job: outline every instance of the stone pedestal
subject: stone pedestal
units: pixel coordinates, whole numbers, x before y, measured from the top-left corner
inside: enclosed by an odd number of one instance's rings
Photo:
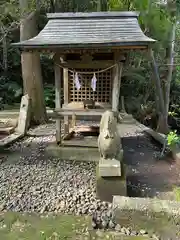
[[[99,162],[99,176],[102,177],[112,177],[112,176],[114,177],[121,176],[121,165],[120,161],[119,161],[115,159],[105,159],[101,158]]]
[[[122,176],[121,162],[123,161],[123,150],[121,150],[119,154],[118,159],[108,159],[100,158],[99,165],[99,174],[97,174],[101,177],[118,177]]]
[[[97,180],[96,185],[97,197],[103,201],[105,201],[112,202],[113,198],[114,195],[127,196],[127,189],[126,180],[125,167],[123,163],[122,162],[118,162],[120,163],[120,170],[122,171],[118,171],[117,168],[113,169],[113,170],[109,168],[109,173],[107,169],[104,172],[99,170],[99,165],[98,165],[96,170]],[[104,175],[110,175],[111,172],[113,175],[117,174],[117,176],[104,176],[105,177],[100,176],[100,173]],[[121,172],[121,175],[119,176],[118,177],[118,173]]]

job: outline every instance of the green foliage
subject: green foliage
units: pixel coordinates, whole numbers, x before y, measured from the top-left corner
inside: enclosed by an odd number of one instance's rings
[[[55,106],[55,87],[52,85],[46,85],[44,90],[45,102],[46,106],[51,107],[49,108],[54,108]]]
[[[167,143],[170,148],[172,148],[180,144],[180,138],[177,134],[177,133],[176,129],[175,131],[172,131],[168,134],[167,139]]]
[[[55,88],[53,84],[46,84],[44,88],[44,92],[45,102],[46,106],[51,108],[55,108]],[[61,89],[61,95],[62,97],[61,102],[63,105],[63,89]]]
[[[167,66],[164,65],[167,61],[166,57],[169,44],[169,34],[172,24],[172,17],[170,13],[173,8],[169,5],[165,7],[157,3],[157,0],[101,0],[67,0],[47,1],[41,0],[40,3],[41,10],[39,16],[38,23],[39,31],[43,28],[47,21],[45,14],[49,11],[57,11],[61,12],[68,11],[97,11],[99,2],[100,3],[108,6],[108,10],[112,11],[127,10],[140,12],[139,22],[143,31],[146,35],[158,40],[154,46],[155,56],[157,62],[159,66],[159,70],[162,81],[162,86],[164,86],[167,73]],[[152,74],[152,70],[146,53],[132,52],[128,54],[123,73],[121,93],[125,98],[125,102],[127,110],[132,113],[141,121],[149,114],[154,113],[156,106],[155,101],[155,88]],[[18,88],[22,89],[21,67],[20,60],[20,52],[10,46],[11,41],[19,41],[19,31],[11,31],[14,26],[18,26],[20,17],[19,4],[19,0],[2,0],[0,7],[0,23],[5,29],[5,33],[7,34],[8,54],[8,74],[6,74],[6,84],[4,84],[4,80],[0,81],[0,102],[6,101],[11,102],[18,101],[18,97],[9,97],[10,95],[14,96]],[[47,106],[54,107],[55,90],[54,89],[54,78],[53,59],[48,55],[41,54],[42,71],[45,88],[45,98]],[[179,105],[180,101],[180,58],[179,54],[180,50],[179,45],[177,40],[175,47],[176,53],[176,60],[177,66],[174,72],[171,84],[171,106],[169,115],[177,120],[180,118],[180,109]],[[4,69],[1,67],[3,59],[2,49],[0,47],[0,75],[4,77]],[[36,0],[29,1],[29,9],[34,11]],[[180,4],[180,0],[176,0],[176,5],[177,17]],[[177,39],[180,39],[180,29],[177,25]],[[17,84],[17,88],[13,87],[15,89],[12,95],[11,93],[13,84]],[[3,92],[7,92],[6,98],[1,92],[3,88]],[[2,33],[0,33],[0,40],[2,36]],[[11,86],[7,90],[7,85]]]
[[[180,202],[180,187],[175,187],[174,186],[173,191],[175,195],[175,200],[179,202]]]
[[[15,103],[20,101],[22,94],[22,87],[17,83],[13,81],[10,81],[8,77],[6,76],[1,76],[0,79],[0,108],[3,108],[4,103],[5,104],[9,104],[11,105]]]
[[[0,219],[1,226],[0,233],[1,239],[7,240],[18,239],[40,240],[51,239],[63,240],[72,239],[81,239],[83,230],[87,228],[90,222],[90,218],[82,216],[64,215],[60,214],[56,216],[50,215],[52,216],[43,217],[37,214],[18,213],[12,212],[9,212],[1,214]],[[6,227],[1,227],[4,225]]]

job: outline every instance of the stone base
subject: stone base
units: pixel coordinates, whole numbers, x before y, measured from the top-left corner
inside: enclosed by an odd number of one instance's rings
[[[66,147],[60,146],[59,146],[55,143],[50,145],[46,148],[46,152],[51,156],[57,157],[61,160],[74,161],[81,161],[94,162],[98,162],[99,160],[99,153],[98,148],[77,147],[70,147],[64,146]]]
[[[101,177],[113,177],[122,176],[121,170],[122,172],[121,165],[121,164],[123,160],[123,150],[121,150],[119,154],[118,159],[108,159],[100,158],[99,165],[99,174],[97,174]]]
[[[120,161],[119,161],[115,159],[107,159],[101,158],[99,162],[99,176],[102,177],[112,177],[112,176],[114,177],[121,176],[121,165]]]
[[[103,177],[99,176],[99,167],[97,167],[97,176],[96,187],[97,197],[103,201],[112,202],[113,198],[114,195],[127,196],[127,188],[125,172],[124,166],[125,165],[121,164],[121,176],[107,177]]]

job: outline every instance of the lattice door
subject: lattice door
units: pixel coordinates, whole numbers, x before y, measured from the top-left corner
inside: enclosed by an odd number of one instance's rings
[[[78,74],[81,85],[81,89],[79,91],[77,90],[74,82],[73,73],[69,72],[69,81],[70,87],[69,85],[70,91],[70,102],[80,102],[86,99],[92,99],[96,101],[96,102],[107,103],[111,103],[112,85],[112,69],[109,69],[108,71],[102,72],[96,74],[97,81],[96,86],[96,90],[94,93],[91,87],[91,80],[93,76],[93,74]],[[90,72],[102,70],[100,69],[76,69],[76,71],[81,72]]]

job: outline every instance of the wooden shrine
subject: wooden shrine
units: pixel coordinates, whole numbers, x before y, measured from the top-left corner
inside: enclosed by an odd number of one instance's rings
[[[119,111],[119,105],[121,78],[123,68],[123,64],[129,51],[140,50],[147,50],[156,41],[144,35],[138,23],[138,14],[134,12],[105,12],[83,13],[52,13],[47,15],[49,21],[41,32],[35,37],[26,41],[13,44],[18,47],[23,51],[48,51],[54,54],[55,88],[56,88],[55,98],[56,106],[54,111],[56,118],[56,139],[59,144],[61,141],[61,119],[64,119],[65,128],[65,132],[69,133],[69,119],[72,118],[72,127],[74,127],[76,119],[84,119],[89,117],[94,118],[100,118],[103,112],[107,109],[111,109],[114,111]],[[64,87],[64,104],[61,103],[61,88]],[[92,89],[92,80],[94,76],[96,80]],[[86,108],[88,101],[92,109]]]

